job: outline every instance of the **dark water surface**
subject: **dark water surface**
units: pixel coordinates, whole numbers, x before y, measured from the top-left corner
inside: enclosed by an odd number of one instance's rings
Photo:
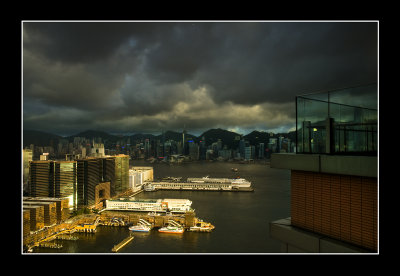
[[[117,254],[130,253],[273,253],[280,252],[280,242],[269,238],[269,222],[278,219],[290,217],[290,170],[274,169],[265,164],[239,164],[219,162],[190,163],[170,166],[166,164],[151,164],[135,161],[130,165],[137,166],[154,166],[154,179],[167,176],[180,177],[202,177],[208,175],[212,177],[231,178],[238,176],[250,180],[255,191],[251,192],[174,191],[141,192],[136,198],[179,198],[191,200],[197,217],[213,224],[216,228],[210,233],[185,232],[181,234],[172,234],[160,233],[155,229],[147,233],[134,232],[134,240],[129,244],[120,250]],[[112,247],[129,235],[128,227],[115,227],[99,226],[95,234],[80,233],[78,241],[56,241],[63,245],[63,249],[52,249],[36,248],[34,252],[53,253],[111,253]],[[232,166],[240,170],[236,173],[231,171]]]

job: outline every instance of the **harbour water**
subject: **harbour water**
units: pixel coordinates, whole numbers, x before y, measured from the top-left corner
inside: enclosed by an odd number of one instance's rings
[[[159,178],[169,176],[186,178],[191,177],[202,177],[208,175],[212,177],[231,178],[239,176],[252,182],[253,192],[184,191],[167,191],[143,192],[135,197],[140,198],[178,198],[191,200],[197,217],[213,224],[216,228],[211,233],[185,232],[181,234],[173,234],[159,233],[155,228],[148,233],[142,232],[133,232],[134,240],[116,253],[110,252],[114,246],[129,235],[128,227],[116,227],[98,226],[96,234],[83,233],[75,234],[80,238],[76,241],[62,240],[56,242],[63,245],[62,249],[42,248],[35,248],[33,252],[42,253],[96,253],[119,254],[134,253],[138,254],[145,253],[280,253],[280,243],[269,236],[269,222],[290,216],[290,170],[273,169],[265,163],[255,164],[243,164],[219,162],[206,162],[186,163],[174,165],[162,164],[150,164],[145,162],[131,161],[132,166],[154,166],[154,178]],[[238,168],[238,172],[233,172],[231,168]]]

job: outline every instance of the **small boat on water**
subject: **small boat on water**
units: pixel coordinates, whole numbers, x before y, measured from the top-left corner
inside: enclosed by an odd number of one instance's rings
[[[152,225],[148,222],[143,219],[140,219],[137,225],[134,225],[130,227],[129,228],[130,231],[143,232],[148,232],[152,229]]]
[[[159,232],[164,233],[183,234],[182,233],[184,232],[184,228],[175,226],[166,226],[168,227],[163,227],[158,230]]]
[[[129,227],[130,232],[131,231],[142,232],[149,232],[151,229],[151,227],[142,225],[136,225]]]
[[[175,221],[170,219],[169,221],[168,219],[168,225],[161,228],[158,231],[162,233],[166,233],[181,234],[184,232],[184,228],[178,223]]]
[[[196,225],[189,228],[189,231],[198,232],[210,232],[215,229],[215,226],[210,223],[200,220]]]
[[[234,172],[238,172],[238,168],[232,168],[230,169]]]

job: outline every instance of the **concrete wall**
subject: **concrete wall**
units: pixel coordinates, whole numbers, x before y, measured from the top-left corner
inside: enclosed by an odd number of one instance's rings
[[[329,155],[307,154],[279,153],[271,155],[271,168],[276,168],[285,169],[306,171],[326,173],[372,177],[377,177],[378,166],[377,161],[377,157],[371,156],[351,156]]]
[[[323,235],[316,234],[306,230],[291,225],[291,218],[288,218],[270,222],[270,236],[275,239],[279,240],[281,243],[281,253],[354,253],[370,253],[375,254],[372,251],[343,242],[332,239]]]

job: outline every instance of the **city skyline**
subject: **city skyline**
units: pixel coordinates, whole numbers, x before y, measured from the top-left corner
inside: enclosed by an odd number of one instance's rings
[[[340,88],[377,81],[377,22],[201,22],[197,21],[181,22],[42,22],[28,21],[23,23],[22,65],[23,71],[23,128],[43,131],[63,136],[67,136],[91,129],[117,134],[138,133],[159,134],[161,129],[181,132],[185,125],[191,134],[197,135],[211,128],[221,128],[242,134],[255,130],[279,133],[293,131],[295,127],[294,97],[299,94]]]

